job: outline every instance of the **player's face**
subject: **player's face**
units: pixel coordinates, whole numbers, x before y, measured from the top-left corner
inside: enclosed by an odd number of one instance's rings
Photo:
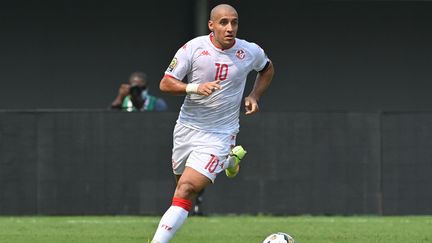
[[[210,30],[214,33],[213,41],[215,45],[219,48],[224,49],[230,48],[234,44],[236,36],[238,29],[238,16],[236,11],[228,9],[229,10],[222,10],[216,13],[213,19],[209,21],[208,25]]]

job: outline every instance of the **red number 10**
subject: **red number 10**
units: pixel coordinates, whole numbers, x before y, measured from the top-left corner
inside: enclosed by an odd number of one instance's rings
[[[222,80],[222,81],[226,79],[227,78],[228,70],[228,65],[226,64],[215,63],[215,64],[217,68],[215,78],[215,80]]]
[[[211,173],[213,173],[218,165],[219,164],[219,160],[215,155],[211,154],[211,158],[205,167],[206,171],[207,170]]]

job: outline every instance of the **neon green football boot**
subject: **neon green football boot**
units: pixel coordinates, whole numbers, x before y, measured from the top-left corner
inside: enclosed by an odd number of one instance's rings
[[[237,145],[239,146],[235,146],[231,151],[229,155],[231,157],[234,159],[234,165],[227,168],[225,171],[228,178],[232,178],[236,176],[239,173],[240,165],[239,165],[242,159],[243,159],[247,152],[241,145]]]

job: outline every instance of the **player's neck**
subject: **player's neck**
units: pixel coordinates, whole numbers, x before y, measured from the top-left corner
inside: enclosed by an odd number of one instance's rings
[[[223,51],[231,48],[235,45],[236,42],[234,38],[234,41],[232,43],[226,46],[224,46],[214,38],[214,33],[210,33],[210,40],[215,47]]]

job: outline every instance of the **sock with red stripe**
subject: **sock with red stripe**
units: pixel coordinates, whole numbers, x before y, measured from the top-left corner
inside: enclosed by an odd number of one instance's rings
[[[167,243],[173,237],[175,233],[182,225],[186,219],[190,210],[192,206],[192,202],[188,200],[174,197],[172,203],[171,207],[165,212],[161,219],[157,230],[153,238],[152,243]]]

